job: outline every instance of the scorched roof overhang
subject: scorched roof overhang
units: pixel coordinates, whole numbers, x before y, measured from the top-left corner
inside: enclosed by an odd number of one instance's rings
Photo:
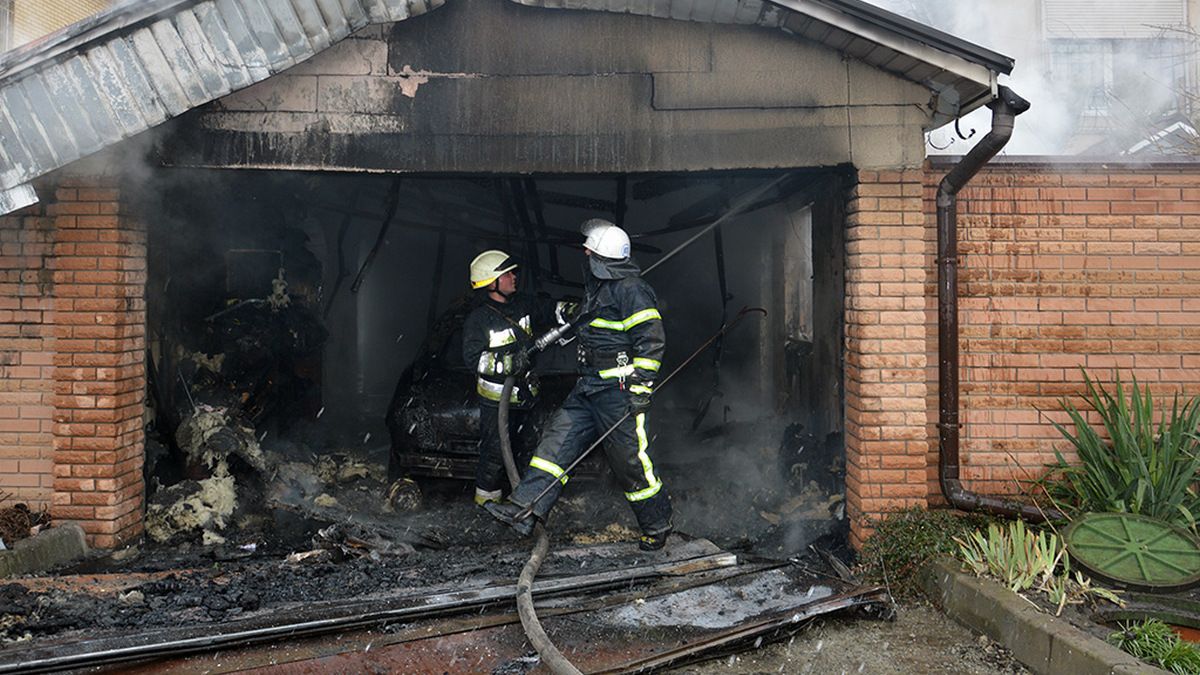
[[[258,82],[303,61],[369,24],[400,21],[439,7],[445,0],[128,0],[107,11],[0,57],[0,216],[38,201],[30,181],[183,113]],[[529,6],[614,12],[711,23],[755,25],[777,29],[824,44],[871,65],[927,87],[933,94],[932,129],[990,101],[995,95],[998,75],[1011,72],[1012,59],[857,0],[516,0]]]

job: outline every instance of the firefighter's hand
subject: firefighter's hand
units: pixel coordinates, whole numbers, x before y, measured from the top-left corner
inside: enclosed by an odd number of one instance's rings
[[[519,376],[529,371],[532,365],[528,354],[523,350],[517,350],[511,356],[511,366],[510,375]]]
[[[558,323],[563,324],[569,323],[574,320],[580,309],[580,302],[573,298],[565,298],[555,304],[555,316]]]
[[[645,413],[649,410],[651,402],[650,394],[646,393],[630,393],[629,398],[630,414],[634,416]]]

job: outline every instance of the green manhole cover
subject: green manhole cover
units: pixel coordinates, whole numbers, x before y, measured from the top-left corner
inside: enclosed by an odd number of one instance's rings
[[[1161,591],[1182,589],[1200,581],[1200,541],[1184,530],[1157,519],[1139,515],[1122,513],[1092,513],[1077,519],[1065,533],[1066,547],[1072,558],[1095,576],[1130,587]]]

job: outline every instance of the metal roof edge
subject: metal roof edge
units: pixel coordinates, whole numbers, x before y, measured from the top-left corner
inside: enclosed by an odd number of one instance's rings
[[[833,0],[765,0],[771,4],[808,16],[919,60],[988,88],[994,97],[997,71],[982,63],[967,59],[955,53],[930,45],[926,41],[910,35],[912,31],[900,32],[880,20],[883,9],[870,14],[860,12],[858,16],[847,12]],[[897,19],[902,17],[888,14]],[[923,25],[912,22],[916,26]],[[935,29],[927,29],[936,33]]]
[[[818,3],[832,6],[845,13],[920,42],[1003,74],[1010,74],[1015,64],[1015,59],[959,37],[860,0],[809,0]]]

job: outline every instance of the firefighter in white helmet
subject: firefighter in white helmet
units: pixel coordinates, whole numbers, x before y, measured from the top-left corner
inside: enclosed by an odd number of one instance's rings
[[[518,293],[517,261],[502,250],[487,250],[475,257],[470,264],[470,284],[479,294],[478,304],[466,318],[463,329],[463,361],[477,372],[475,388],[479,405],[479,457],[476,473],[475,502],[480,505],[500,500],[507,484],[500,451],[497,411],[505,378],[513,374],[516,379],[510,395],[509,429],[514,453],[521,468],[527,462],[533,443],[531,426],[522,434],[528,410],[535,402],[538,392],[537,378],[531,371],[526,349],[532,340],[534,324],[543,327],[553,321],[565,322],[564,312],[572,305],[539,300],[528,294]]]
[[[487,510],[523,535],[533,531],[534,518],[517,519],[532,503],[532,516],[544,520],[568,479],[565,470],[605,431],[630,412],[606,440],[605,455],[642,530],[639,545],[644,550],[662,549],[672,529],[672,506],[649,454],[648,408],[665,348],[665,333],[653,289],[641,277],[640,269],[630,256],[630,238],[621,228],[603,219],[589,219],[582,226],[587,256],[586,295],[578,337],[581,376],[563,404],[548,423],[524,477],[507,502],[487,504]]]

